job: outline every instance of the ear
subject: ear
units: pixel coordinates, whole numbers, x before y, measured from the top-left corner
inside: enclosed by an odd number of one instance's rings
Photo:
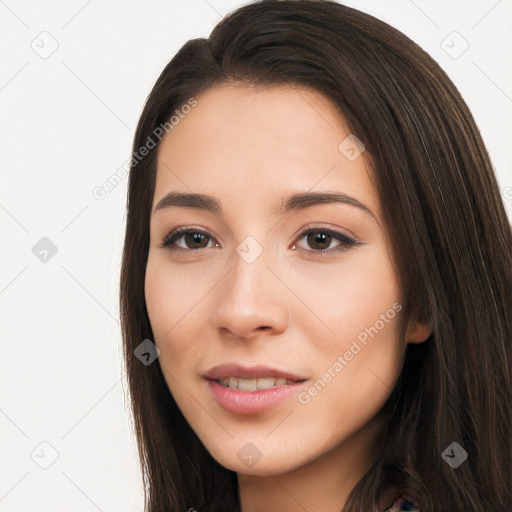
[[[431,320],[427,319],[426,315],[422,309],[421,312],[417,306],[411,313],[405,335],[405,343],[422,343],[430,338],[433,329]]]
[[[432,328],[430,322],[424,321],[419,320],[416,315],[411,315],[406,331],[405,338],[406,343],[413,343],[417,344],[425,342],[432,334]]]
[[[427,311],[427,301],[424,295],[420,295],[415,297],[409,316],[405,337],[406,344],[419,344],[425,342],[430,338],[433,332],[433,323],[431,315]]]

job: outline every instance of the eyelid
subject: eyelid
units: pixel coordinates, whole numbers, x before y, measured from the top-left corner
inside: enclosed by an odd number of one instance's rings
[[[356,235],[347,229],[336,226],[327,222],[311,222],[303,227],[299,231],[299,233],[303,233],[306,231],[318,230],[319,231],[328,231],[332,233],[335,233],[346,236],[347,238],[351,238],[354,240],[358,239]]]
[[[346,229],[338,228],[340,227],[328,226],[326,227],[325,223],[322,225],[317,225],[320,223],[311,223],[301,228],[296,237],[301,236],[310,231],[317,231],[326,232],[333,235],[339,235],[352,240],[355,242],[360,242],[358,238],[353,233]]]

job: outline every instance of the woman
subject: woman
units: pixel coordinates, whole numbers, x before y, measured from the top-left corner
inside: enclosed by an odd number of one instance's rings
[[[328,1],[262,0],[235,10],[217,25],[208,39],[189,40],[165,68],[148,98],[135,135],[129,181],[127,223],[121,278],[121,317],[131,401],[149,511],[384,511],[512,511],[510,491],[511,414],[510,343],[512,336],[512,234],[489,157],[470,112],[450,79],[424,51],[396,29],[362,12]]]

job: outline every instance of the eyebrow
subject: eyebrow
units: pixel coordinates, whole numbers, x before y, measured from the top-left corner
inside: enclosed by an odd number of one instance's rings
[[[346,194],[338,192],[305,192],[293,194],[283,199],[278,207],[274,209],[272,213],[279,215],[308,208],[312,206],[324,204],[341,203],[353,206],[359,209],[377,220],[375,214],[365,205],[358,200]],[[155,213],[166,208],[175,207],[198,209],[208,211],[216,215],[223,215],[223,209],[220,202],[214,197],[206,194],[171,191],[160,200],[155,207],[153,213]]]

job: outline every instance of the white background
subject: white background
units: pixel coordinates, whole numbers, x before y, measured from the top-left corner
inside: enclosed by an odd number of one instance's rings
[[[126,179],[101,201],[92,196],[93,189],[103,184],[130,156],[132,137],[146,97],[164,66],[188,39],[207,36],[224,14],[245,2],[223,0],[155,1],[32,1],[0,0],[0,40],[2,51],[0,75],[0,180],[0,218],[2,234],[0,278],[1,338],[0,387],[0,511],[142,511],[142,487],[135,444],[130,432],[130,420],[123,393],[118,305],[118,283],[125,216]],[[454,81],[473,112],[494,163],[508,211],[512,213],[512,65],[511,1],[351,0],[345,3],[366,11],[402,30],[433,56]],[[32,248],[42,237],[48,237],[59,251],[45,264],[32,253]],[[465,42],[451,33],[456,30],[470,45],[456,60],[446,53],[441,41],[458,51]],[[59,47],[49,58],[42,59],[33,47],[49,50],[53,44]]]

